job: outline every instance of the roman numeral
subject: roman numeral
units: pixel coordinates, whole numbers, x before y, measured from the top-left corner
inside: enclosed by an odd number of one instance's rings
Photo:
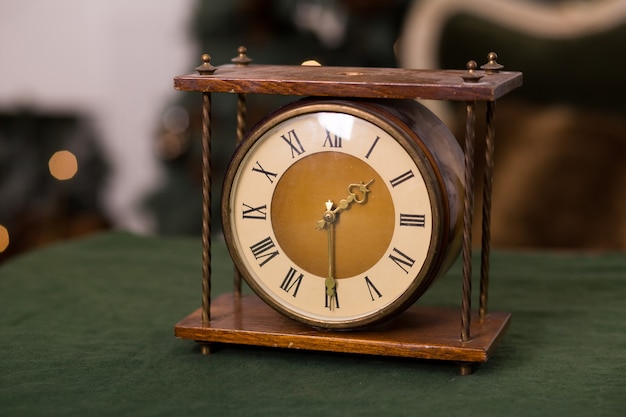
[[[410,214],[400,213],[400,226],[425,227],[425,214]]]
[[[375,301],[374,294],[379,298],[383,297],[379,290],[375,287],[370,279],[366,276],[364,277],[371,299],[371,301]]]
[[[378,142],[380,138],[381,137],[377,136],[374,141],[372,145],[365,156],[366,159],[370,159],[369,158],[371,154]]]
[[[265,175],[269,181],[273,184],[273,178],[277,178],[277,173],[272,173],[274,172],[267,171],[262,167],[258,161],[256,161],[256,166],[258,167],[254,167],[253,166],[252,171],[261,173]]]
[[[292,267],[291,266],[280,286],[281,289],[288,293],[293,289],[293,297],[296,297],[303,278],[303,274],[301,272],[296,278],[296,274],[299,272]]]
[[[256,260],[263,259],[259,266],[263,266],[272,259],[279,254],[278,250],[271,250],[275,248],[275,244],[269,236],[268,237],[249,247]]]
[[[392,187],[395,187],[415,176],[411,169],[408,171],[395,178],[390,181]]]
[[[290,147],[292,158],[301,155],[305,150],[302,145],[294,130],[293,129],[287,132],[287,136],[281,134],[281,137]]]
[[[409,270],[405,268],[406,265],[409,269],[415,264],[415,260],[411,258],[407,255],[394,247],[391,254],[390,253],[389,258],[393,261],[402,269],[408,274]],[[398,255],[394,255],[394,253],[397,254]]]
[[[253,207],[244,203],[242,203],[244,207],[243,212],[243,219],[257,219],[266,220],[266,212],[267,206],[265,205],[260,206],[256,207]]]
[[[331,135],[330,131],[326,130],[326,136],[325,140],[323,144],[323,147],[327,147],[328,143],[328,147],[339,148],[343,147],[342,146],[342,138],[336,134],[331,137]]]

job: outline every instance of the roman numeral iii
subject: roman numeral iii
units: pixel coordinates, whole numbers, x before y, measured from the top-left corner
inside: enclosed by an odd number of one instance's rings
[[[411,214],[401,213],[400,216],[400,223],[399,221],[400,226],[425,227],[425,214]]]

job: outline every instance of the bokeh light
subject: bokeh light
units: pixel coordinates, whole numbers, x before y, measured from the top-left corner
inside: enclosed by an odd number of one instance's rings
[[[76,174],[78,170],[78,165],[77,160],[74,154],[67,150],[63,150],[54,153],[48,163],[50,172],[52,176],[59,180],[67,180],[73,178]]]
[[[0,253],[4,252],[8,247],[10,242],[8,230],[2,225],[0,225]]]

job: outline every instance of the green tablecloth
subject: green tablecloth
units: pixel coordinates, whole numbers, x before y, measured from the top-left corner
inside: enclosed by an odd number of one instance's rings
[[[497,252],[493,253],[489,309],[513,312],[511,325],[493,357],[470,376],[458,376],[456,364],[403,359],[232,346],[225,347],[214,355],[202,356],[194,342],[174,339],[173,325],[200,305],[200,239],[171,239],[140,237],[123,233],[111,233],[58,245],[21,256],[0,267],[0,416],[29,415],[149,415],[344,416],[438,415],[453,416],[624,416],[626,411],[626,254]],[[458,264],[419,301],[425,304],[457,306],[460,302],[460,269]],[[231,267],[223,244],[214,243],[214,294],[231,291]]]

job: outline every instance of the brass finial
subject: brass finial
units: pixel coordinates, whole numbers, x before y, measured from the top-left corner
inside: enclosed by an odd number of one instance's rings
[[[463,80],[466,82],[472,82],[470,83],[478,82],[483,76],[483,75],[476,73],[477,65],[477,63],[473,60],[471,60],[466,63],[467,72],[462,75]]]
[[[497,61],[498,57],[496,53],[495,52],[491,52],[487,55],[488,63],[481,66],[480,68],[484,70],[488,74],[498,73],[504,66],[498,63]]]
[[[200,66],[196,67],[195,70],[201,75],[211,75],[214,73],[217,68],[210,63],[211,59],[210,55],[208,54],[203,54],[201,58],[203,62]]]
[[[247,48],[243,46],[239,46],[238,49],[238,56],[230,60],[238,66],[246,66],[252,62],[252,59],[247,56]]]

